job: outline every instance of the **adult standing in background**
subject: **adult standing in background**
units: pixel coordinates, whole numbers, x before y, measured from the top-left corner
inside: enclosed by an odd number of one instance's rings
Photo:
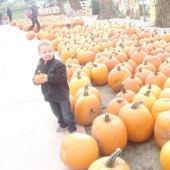
[[[12,20],[12,11],[10,5],[10,3],[7,8],[7,14],[11,23]]]
[[[38,31],[39,33],[40,27],[40,26],[37,16],[36,3],[33,1],[32,0],[30,9],[31,13],[31,18],[30,18],[32,22],[32,24],[27,31],[31,31],[34,27],[36,23]]]

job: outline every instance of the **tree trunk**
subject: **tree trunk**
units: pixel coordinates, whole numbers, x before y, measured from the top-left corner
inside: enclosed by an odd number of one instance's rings
[[[57,4],[59,8],[60,12],[59,11],[59,15],[64,14],[65,14],[65,12],[63,2],[62,0],[58,0],[58,4]]]
[[[162,27],[169,27],[170,25],[170,1],[168,0],[160,0],[159,3],[156,4],[156,13],[155,26]]]
[[[117,17],[118,17],[118,12],[117,8],[114,4],[113,0],[99,0],[100,10],[99,14],[97,19],[101,20],[110,19]]]
[[[70,5],[73,10],[76,11],[78,11],[83,8],[81,6],[80,0],[69,0]]]

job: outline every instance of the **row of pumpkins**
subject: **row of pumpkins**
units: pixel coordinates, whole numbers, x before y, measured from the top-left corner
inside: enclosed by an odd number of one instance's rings
[[[170,81],[170,33],[158,33],[158,31],[145,30],[130,24],[114,24],[109,21],[95,22],[90,26],[83,26],[77,25],[73,28],[69,29],[67,27],[59,28],[61,27],[52,28],[52,26],[46,27],[50,33],[54,33],[54,39],[49,39],[42,36],[44,29],[37,34],[39,39],[47,39],[52,41],[53,48],[61,54],[61,59],[67,67],[67,73],[70,90],[70,99],[71,107],[74,113],[76,121],[82,125],[92,125],[92,131],[91,136],[84,134],[70,134],[64,139],[61,146],[60,155],[61,159],[65,164],[73,169],[82,169],[89,168],[89,170],[94,170],[107,168],[130,170],[129,166],[120,158],[116,158],[126,146],[128,140],[134,142],[142,142],[147,140],[154,133],[155,138],[157,143],[161,149],[160,160],[163,170],[170,170],[170,164],[169,159],[170,155]],[[112,99],[106,108],[106,115],[100,115],[100,106],[102,101],[100,93],[96,88],[92,86],[92,83],[99,86],[108,84],[111,89],[118,93],[116,98]],[[111,158],[107,157],[97,160],[99,152],[109,157],[115,151]]]

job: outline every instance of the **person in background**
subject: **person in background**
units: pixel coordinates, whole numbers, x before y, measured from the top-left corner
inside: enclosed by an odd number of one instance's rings
[[[30,10],[32,14],[30,20],[31,18],[32,24],[27,31],[31,31],[34,27],[36,23],[38,31],[38,33],[41,28],[40,27],[40,26],[37,16],[36,3],[33,1],[32,0]]]
[[[65,16],[66,26],[66,27],[70,28],[70,14],[68,14]]]
[[[12,11],[10,5],[10,3],[7,8],[7,14],[11,23],[12,20]]]
[[[3,25],[2,19],[3,15],[0,11],[0,25]]]

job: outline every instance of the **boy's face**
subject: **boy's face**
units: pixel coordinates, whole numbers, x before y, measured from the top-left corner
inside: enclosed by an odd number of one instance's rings
[[[45,63],[49,60],[51,60],[53,57],[53,51],[54,53],[52,46],[48,45],[50,46],[41,46],[40,49],[39,53],[38,53],[42,59],[43,59]]]

